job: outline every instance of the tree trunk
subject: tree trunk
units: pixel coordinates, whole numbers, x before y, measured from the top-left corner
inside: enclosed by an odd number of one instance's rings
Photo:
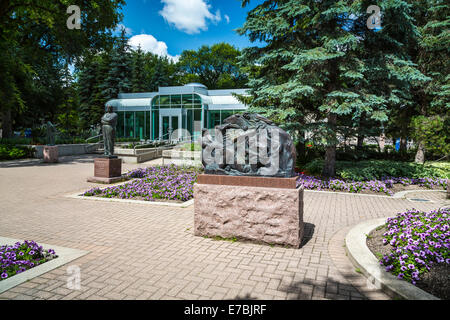
[[[356,148],[357,150],[361,150],[363,147],[364,137],[365,136],[360,133],[359,132],[357,139],[357,144]]]
[[[405,137],[401,137],[400,140],[400,147],[399,151],[402,152],[406,152],[407,150],[407,139]]]
[[[357,141],[356,150],[360,150],[363,148],[364,138],[365,138],[363,132],[363,128],[362,130],[364,123],[364,117],[363,114],[359,120],[358,127],[358,132]]]
[[[2,126],[2,138],[10,138],[12,137],[12,133],[11,114],[11,110],[9,109],[5,110],[3,110],[1,114]]]
[[[386,138],[384,133],[382,133],[379,138],[379,143],[378,141],[380,152],[384,152],[385,148],[385,138]]]
[[[336,145],[333,143],[332,145],[328,145],[326,149],[325,157],[325,161],[322,174],[325,177],[333,177],[335,176],[336,154]],[[334,136],[336,136],[335,128],[336,126],[337,119],[337,115],[331,112],[328,116],[328,124],[330,125],[334,132]]]
[[[425,148],[423,142],[419,142],[418,147],[418,149],[415,158],[415,162],[423,164],[425,161]]]
[[[300,138],[297,145],[296,150],[297,156],[296,154],[297,161],[304,161],[306,157],[306,152],[305,143],[304,138],[305,140],[305,133],[299,133]],[[301,141],[302,140],[304,141]]]

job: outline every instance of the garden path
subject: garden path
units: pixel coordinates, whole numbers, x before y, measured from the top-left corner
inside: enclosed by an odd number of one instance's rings
[[[304,193],[304,207],[305,237],[303,246],[298,249],[207,239],[193,235],[193,206],[186,208],[73,199],[66,196],[92,188],[92,184],[86,182],[86,177],[93,175],[93,156],[64,157],[59,164],[42,164],[38,162],[24,162],[20,164],[0,166],[0,235],[4,237],[34,240],[38,242],[91,251],[88,255],[0,294],[2,299],[249,299],[388,299],[383,293],[367,285],[366,279],[356,271],[345,255],[344,238],[349,228],[363,221],[388,216],[413,208],[428,210],[436,208],[437,202],[412,202],[406,199],[308,191]],[[81,271],[81,290],[72,290],[67,287],[68,265],[78,265]],[[144,166],[124,164],[123,171]]]

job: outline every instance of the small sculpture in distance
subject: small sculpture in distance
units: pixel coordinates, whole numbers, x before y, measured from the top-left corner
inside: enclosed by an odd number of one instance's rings
[[[56,131],[57,133],[56,127],[50,122],[52,121],[48,121],[45,126],[46,126],[46,144],[49,146],[53,146],[55,145],[56,135]]]
[[[110,158],[118,158],[114,154],[114,150],[115,138],[116,128],[118,117],[117,113],[113,112],[113,106],[106,106],[106,112],[101,119],[102,129],[104,144],[104,156]]]

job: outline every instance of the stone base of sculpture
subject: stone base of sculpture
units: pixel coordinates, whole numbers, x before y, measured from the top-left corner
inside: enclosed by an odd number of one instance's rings
[[[286,180],[278,183],[279,187],[270,187],[264,177],[251,177],[251,186],[245,185],[247,177],[235,177],[227,176],[226,181],[222,179],[223,184],[218,184],[210,178],[200,175],[199,182],[194,185],[194,228],[196,236],[203,236],[241,239],[255,242],[288,246],[298,248],[301,244],[304,232],[303,213],[303,187],[297,188],[284,178],[272,178]],[[277,182],[271,185],[276,186]],[[290,183],[292,187],[287,187]]]
[[[115,157],[105,157],[99,158],[94,159],[94,177],[88,178],[87,182],[102,183],[106,183],[106,184],[118,182],[123,180],[122,173],[122,159]]]
[[[43,151],[43,161],[46,163],[57,163],[58,161],[59,156],[58,151],[58,147],[56,146],[50,146],[46,145],[48,146],[44,146]]]

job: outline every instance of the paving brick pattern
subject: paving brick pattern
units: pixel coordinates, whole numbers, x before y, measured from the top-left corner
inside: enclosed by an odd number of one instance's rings
[[[442,204],[448,206],[450,205],[450,199],[446,199],[446,191],[429,191],[427,192],[414,192],[408,193],[404,196],[411,201],[417,202],[417,200],[421,199],[430,201]]]
[[[438,207],[438,203],[414,203],[405,199],[392,199],[385,197],[350,195],[305,191],[304,204],[305,237],[301,249],[296,249],[240,242],[220,241],[193,236],[193,207],[183,208],[128,203],[104,202],[68,198],[66,195],[84,191],[95,185],[85,182],[93,172],[93,158],[85,157],[64,157],[59,164],[42,164],[37,161],[14,163],[0,163],[0,236],[13,238],[30,239],[39,242],[91,251],[87,255],[0,294],[1,299],[233,299],[389,299],[384,294],[367,286],[366,278],[357,272],[346,257],[343,245],[346,232],[353,226],[363,221],[392,215],[410,208],[429,210]],[[69,290],[67,267],[71,265],[78,265],[81,271],[81,290]],[[124,164],[124,171],[143,165]]]

